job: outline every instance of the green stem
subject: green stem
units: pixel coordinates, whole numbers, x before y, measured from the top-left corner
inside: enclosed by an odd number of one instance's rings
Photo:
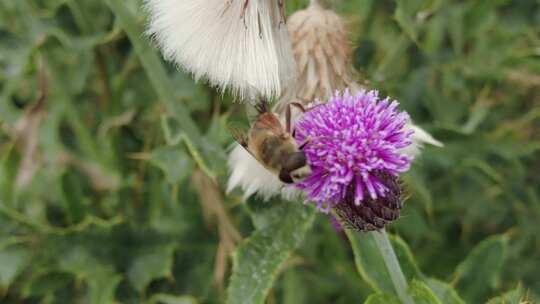
[[[380,231],[369,232],[371,233],[384,260],[387,269],[397,294],[401,301],[405,304],[414,304],[414,301],[407,291],[408,287],[406,279],[401,269],[399,262],[385,230],[383,229]]]

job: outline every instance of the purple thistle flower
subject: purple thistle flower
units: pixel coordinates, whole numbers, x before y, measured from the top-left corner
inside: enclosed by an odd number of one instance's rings
[[[307,193],[307,199],[316,203],[318,209],[326,213],[335,206],[337,211],[345,209],[344,204],[348,204],[347,210],[344,214],[353,214],[365,205],[380,202],[384,204],[385,195],[394,198],[396,193],[395,185],[399,174],[408,170],[413,157],[404,154],[400,151],[412,143],[411,138],[413,132],[404,127],[409,121],[408,113],[398,111],[398,102],[388,99],[380,100],[377,91],[367,91],[363,90],[352,96],[347,90],[342,95],[338,93],[326,103],[317,105],[303,115],[295,125],[295,139],[299,144],[306,143],[303,149],[313,174],[295,186]],[[379,217],[383,217],[385,211],[382,209]],[[401,206],[398,195],[398,205]],[[389,205],[395,205],[394,201]]]

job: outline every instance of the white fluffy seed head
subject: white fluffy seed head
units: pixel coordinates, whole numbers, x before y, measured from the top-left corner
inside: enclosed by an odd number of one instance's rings
[[[204,78],[221,90],[229,89],[242,100],[252,100],[254,96],[272,97],[280,95],[284,85],[294,79],[295,65],[286,27],[279,11],[277,0],[204,0],[145,0],[145,5],[150,14],[150,20],[147,31],[155,40],[166,58],[193,73],[196,79]]]

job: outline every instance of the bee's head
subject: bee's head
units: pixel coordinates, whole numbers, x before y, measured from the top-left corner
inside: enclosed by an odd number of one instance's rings
[[[307,162],[306,156],[302,151],[298,151],[290,154],[285,158],[282,164],[282,168],[279,175],[279,179],[283,182],[288,184],[293,183],[301,182],[302,181],[311,174],[311,170]]]

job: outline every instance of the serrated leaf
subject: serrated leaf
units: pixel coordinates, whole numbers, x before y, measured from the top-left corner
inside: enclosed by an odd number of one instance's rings
[[[95,304],[108,303],[113,303],[115,290],[122,277],[114,271],[112,267],[98,260],[83,247],[76,246],[71,248],[63,257],[60,261],[59,265],[61,270],[72,273],[77,277],[82,279],[87,282],[88,288],[88,295],[91,303]]]
[[[178,184],[185,180],[191,173],[193,169],[193,162],[184,149],[176,146],[166,146],[164,147],[159,147],[151,152],[150,163],[154,165],[163,171],[168,182],[174,185]]]
[[[171,276],[171,270],[173,262],[173,254],[176,247],[174,244],[170,244],[163,246],[157,246],[143,247],[140,252],[137,252],[128,270],[127,277],[130,282],[138,292],[142,293],[148,284],[153,280],[159,278]]]
[[[73,279],[72,275],[67,273],[61,272],[46,271],[34,270],[34,272],[29,280],[26,281],[22,289],[22,295],[25,297],[34,297],[43,296],[48,294],[53,293],[58,289],[63,288],[67,288],[69,284]]]
[[[316,211],[310,206],[289,202],[280,202],[265,212],[262,216],[266,217],[268,223],[264,228],[257,230],[237,248],[233,258],[233,271],[227,293],[226,303],[235,304],[247,303],[251,304],[264,303],[267,294],[276,278],[280,267],[290,255],[292,251],[298,247],[303,240],[306,233],[312,226]]]
[[[482,302],[489,291],[496,287],[498,280],[500,271],[506,256],[507,242],[507,237],[504,235],[497,235],[488,238],[479,243],[470,253],[463,262],[458,265],[455,274],[455,285],[461,294],[468,303],[478,303]]]
[[[148,304],[197,304],[198,302],[196,299],[190,296],[176,296],[168,294],[155,294],[149,299]]]
[[[412,298],[415,304],[442,304],[436,296],[426,284],[417,280],[411,282],[408,293],[412,296]],[[402,304],[402,301],[393,294],[387,293],[378,293],[380,294],[375,294],[368,297],[364,304]]]
[[[87,279],[88,283],[90,300],[94,304],[98,304],[115,303],[115,291],[118,285],[122,279],[122,276],[107,268],[103,268],[103,269],[95,272]]]
[[[0,249],[0,289],[6,289],[10,286],[13,281],[20,273],[26,266],[29,262],[31,256],[29,250],[26,248],[16,246],[18,247],[11,247]]]

